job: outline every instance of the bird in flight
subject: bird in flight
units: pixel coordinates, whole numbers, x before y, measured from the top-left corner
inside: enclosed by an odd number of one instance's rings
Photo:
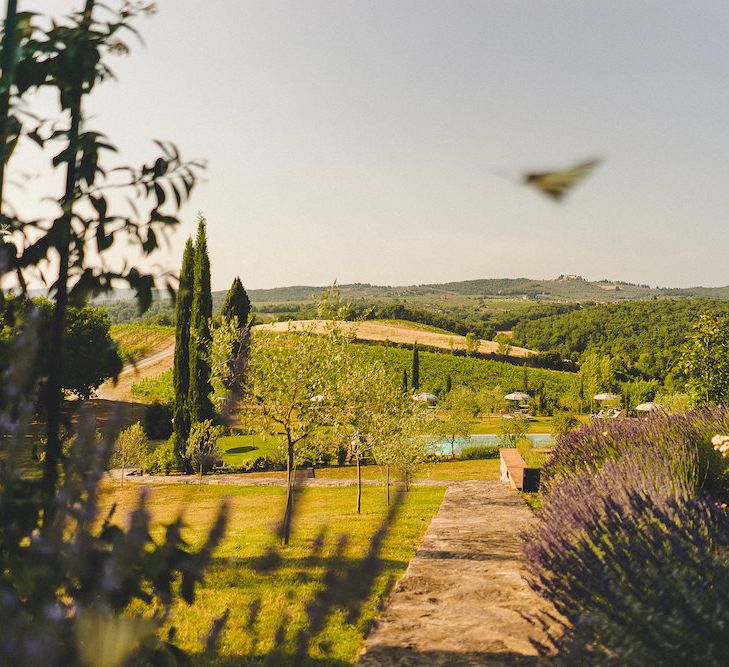
[[[603,159],[590,159],[563,170],[556,171],[531,172],[523,174],[523,182],[527,185],[533,186],[547,196],[558,202],[578,183],[584,179],[595,167],[601,163]]]

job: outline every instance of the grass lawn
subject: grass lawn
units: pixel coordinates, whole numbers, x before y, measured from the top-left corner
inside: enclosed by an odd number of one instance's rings
[[[269,437],[265,439],[258,435],[237,435],[233,436],[225,436],[218,439],[218,445],[223,453],[223,459],[225,463],[230,466],[238,466],[262,456],[274,457],[277,453],[277,449],[282,441],[275,437]]]
[[[429,479],[434,480],[495,480],[499,478],[499,459],[487,459],[489,460],[446,461],[424,465],[416,476],[416,481]],[[315,473],[318,478],[325,479],[356,479],[356,466],[352,465],[317,468]],[[362,478],[366,480],[373,480],[384,481],[384,473],[378,466],[372,465],[362,466]],[[393,474],[390,481],[395,482],[397,477]]]
[[[417,479],[450,480],[462,480],[466,479],[483,480],[499,479],[499,459],[490,460],[445,461],[424,465],[417,475]],[[252,461],[261,456],[272,456],[277,453],[279,442],[276,438],[270,437],[264,440],[259,436],[238,435],[219,437],[218,444],[223,453],[223,460],[229,467],[238,466],[247,461]],[[324,466],[316,468],[316,477],[324,479],[356,479],[356,465],[345,465],[343,466]],[[377,465],[363,465],[362,470],[362,479],[384,481],[383,472]],[[286,473],[278,471],[265,473],[251,473],[249,474],[283,477]],[[393,473],[392,481],[396,481]]]
[[[386,517],[387,509],[381,487],[364,487],[361,516],[356,514],[354,488],[315,488],[301,490],[290,545],[280,548],[280,565],[264,572],[252,566],[275,541],[270,530],[283,513],[285,489],[262,487],[201,487],[162,484],[151,489],[148,504],[154,525],[153,536],[160,539],[164,522],[170,522],[182,510],[188,526],[184,536],[192,545],[200,546],[222,499],[227,496],[232,504],[228,531],[192,607],[180,602],[173,614],[180,644],[189,651],[199,651],[199,640],[208,630],[214,618],[230,608],[229,621],[221,643],[220,657],[213,661],[198,652],[193,665],[266,665],[289,664],[296,634],[306,626],[305,607],[321,589],[322,576],[329,567],[346,577],[346,568],[357,567],[368,548],[371,537]],[[362,605],[348,618],[344,609],[334,606],[326,610],[323,629],[311,638],[310,651],[316,665],[341,665],[353,662],[379,605],[396,579],[401,577],[431,519],[442,501],[445,487],[415,487],[408,493],[381,546],[382,569],[373,581]],[[125,523],[140,491],[129,484],[123,491],[117,487],[105,486],[101,516],[112,502],[118,502],[117,521]],[[313,553],[313,546],[319,535],[324,535],[324,546],[319,554]],[[341,536],[347,536],[341,556],[334,554]],[[275,637],[278,632],[281,641],[277,647]],[[351,575],[346,581],[359,580]]]

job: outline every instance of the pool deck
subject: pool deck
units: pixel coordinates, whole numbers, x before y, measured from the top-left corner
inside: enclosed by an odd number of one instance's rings
[[[358,664],[363,667],[399,667],[422,665],[437,667],[489,665],[500,666],[548,664],[548,658],[540,658],[530,640],[544,638],[524,616],[549,607],[528,586],[523,578],[519,532],[532,520],[533,514],[514,490],[497,481],[451,482],[439,512],[432,521],[415,556],[409,565],[405,575],[396,587],[375,627],[368,637]]]

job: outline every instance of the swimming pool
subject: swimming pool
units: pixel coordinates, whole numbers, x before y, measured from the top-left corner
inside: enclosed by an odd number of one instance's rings
[[[456,454],[464,447],[479,446],[498,446],[498,435],[472,435],[465,438],[457,437],[453,446]],[[553,439],[551,435],[547,434],[534,434],[526,436],[532,441],[534,447],[550,447],[553,443]],[[451,454],[451,445],[450,440],[441,440],[432,445],[432,450],[434,453],[447,454]]]

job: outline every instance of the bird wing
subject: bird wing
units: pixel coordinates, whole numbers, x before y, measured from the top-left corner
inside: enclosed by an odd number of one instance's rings
[[[591,159],[564,170],[558,171],[526,173],[524,179],[526,183],[535,187],[546,195],[551,197],[557,201],[561,200],[567,192],[588,175],[602,160],[598,159]]]

